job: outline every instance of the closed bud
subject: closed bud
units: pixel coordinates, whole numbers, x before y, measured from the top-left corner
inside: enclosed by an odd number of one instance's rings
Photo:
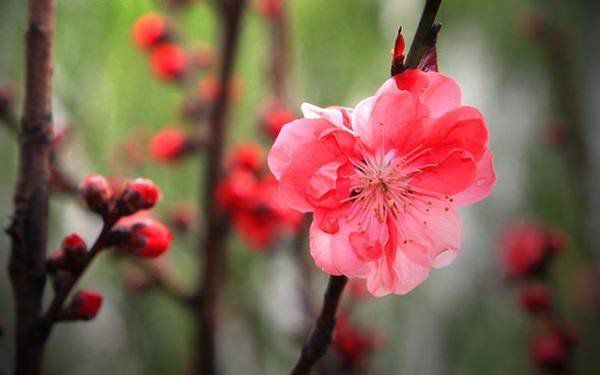
[[[161,196],[161,193],[158,187],[151,180],[140,178],[134,180],[127,183],[122,194],[121,195],[116,204],[116,210],[119,215],[126,216],[141,210],[152,208],[159,200]]]
[[[110,186],[106,178],[97,174],[86,176],[79,187],[79,192],[89,208],[94,212],[104,216],[108,214],[109,209],[113,194]]]
[[[129,226],[129,237],[123,247],[127,251],[139,256],[147,258],[155,258],[161,255],[169,249],[173,236],[169,229],[161,223],[152,219],[144,219],[134,223]]]
[[[169,44],[164,44],[157,47],[153,50],[150,59],[151,65],[154,72],[159,78],[168,81],[177,79],[181,77],[186,69],[187,61],[186,55],[182,48],[177,45],[168,43]]]
[[[259,0],[256,5],[256,9],[264,18],[271,19],[276,18],[281,16],[282,11],[283,7],[282,0]]]
[[[250,142],[241,144],[234,148],[230,153],[227,160],[229,169],[242,169],[257,172],[264,168],[265,156],[264,148],[255,143]]]
[[[162,162],[168,163],[173,162],[181,158],[191,148],[186,136],[181,130],[169,127],[160,131],[153,136],[150,142],[150,150],[153,157]]]
[[[61,247],[64,254],[65,262],[65,266],[68,270],[73,271],[79,271],[83,265],[87,251],[87,246],[85,242],[79,235],[74,233],[64,238]]]
[[[263,130],[270,138],[274,140],[278,135],[284,125],[294,120],[295,118],[294,114],[290,111],[280,104],[276,103],[272,103],[267,105],[264,111],[262,121]]]
[[[65,312],[64,320],[90,320],[94,318],[100,310],[102,303],[102,295],[94,291],[84,290],[76,292]]]
[[[167,28],[166,23],[160,15],[151,12],[144,15],[137,19],[133,27],[133,38],[136,45],[143,49],[147,49],[156,45],[165,40]]]
[[[533,314],[545,312],[549,311],[551,309],[552,301],[550,293],[547,287],[541,284],[532,284],[524,286],[519,292],[518,297],[519,303],[524,310]]]

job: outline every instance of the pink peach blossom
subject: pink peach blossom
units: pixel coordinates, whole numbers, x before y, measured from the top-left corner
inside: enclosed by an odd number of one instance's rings
[[[492,154],[488,147],[488,131],[482,114],[475,108],[461,105],[461,93],[457,84],[450,78],[438,73],[407,70],[384,83],[375,95],[362,101],[353,109],[342,107],[321,108],[308,104],[301,106],[305,117],[291,122],[283,127],[269,154],[269,167],[279,182],[279,191],[283,199],[290,207],[302,212],[314,212],[310,233],[310,251],[317,265],[329,274],[367,279],[368,291],[377,296],[408,293],[426,279],[431,268],[445,267],[452,262],[460,250],[462,238],[462,225],[455,209],[481,200],[489,195],[495,183]]]

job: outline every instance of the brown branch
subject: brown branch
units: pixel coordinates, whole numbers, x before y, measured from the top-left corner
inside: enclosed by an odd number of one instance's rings
[[[405,68],[417,68],[425,55],[434,45],[441,25],[435,23],[435,19],[442,0],[426,0],[425,6],[416,32],[408,54],[406,60]]]
[[[246,4],[246,0],[220,0],[217,5],[220,16],[222,30],[221,55],[219,77],[219,92],[216,100],[210,109],[208,116],[208,124],[210,131],[210,141],[207,146],[206,153],[206,159],[201,159],[201,168],[205,171],[204,186],[200,188],[205,192],[203,196],[204,204],[200,211],[204,211],[205,224],[204,237],[199,239],[199,251],[205,254],[204,261],[201,265],[203,271],[200,276],[200,288],[198,293],[203,302],[197,304],[196,313],[199,320],[197,330],[197,337],[199,350],[196,354],[194,369],[194,374],[213,375],[217,373],[216,354],[216,312],[218,300],[221,291],[226,260],[226,239],[229,226],[225,217],[218,209],[215,198],[215,190],[222,173],[222,163],[229,107],[229,98],[230,82],[235,62],[243,12]]]
[[[586,256],[593,257],[593,241],[596,228],[589,226],[590,218],[589,200],[592,195],[589,176],[590,160],[590,152],[585,137],[585,123],[582,106],[578,74],[570,51],[572,44],[568,40],[565,32],[540,15],[539,18],[533,20],[534,25],[538,29],[534,36],[538,39],[545,55],[548,74],[554,98],[559,114],[565,122],[564,129],[564,144],[561,145],[565,160],[568,165],[568,170],[575,182],[573,186],[578,213],[578,235],[584,242],[584,249]]]
[[[77,196],[78,194],[78,187],[74,180],[65,170],[59,161],[55,147],[51,146],[50,155],[50,164],[49,168],[50,174],[49,181],[50,185],[50,189],[52,193],[56,192],[66,194],[64,195]],[[3,94],[9,95],[6,89],[4,90],[0,89],[0,123],[4,124],[8,130],[16,136],[19,134],[19,124],[14,110],[14,106],[12,100],[3,101]]]
[[[269,75],[271,78],[271,88],[274,98],[282,103],[286,104],[287,96],[287,78],[289,74],[290,67],[289,52],[290,51],[288,33],[285,2],[282,1],[280,13],[276,16],[270,19],[271,55],[270,70]]]
[[[341,295],[348,280],[346,276],[330,276],[329,281],[324,297],[323,306],[314,328],[304,345],[300,356],[290,375],[305,375],[310,374],[312,368],[319,359],[324,356],[332,340],[336,321],[336,314]]]
[[[64,304],[68,296],[89,266],[102,249],[103,249],[107,246],[107,242],[111,230],[118,219],[118,217],[109,217],[104,223],[100,233],[91,248],[87,253],[81,267],[56,291],[51,303],[43,316],[42,321],[43,327],[44,325],[49,333],[54,323],[61,320]]]
[[[15,300],[16,340],[15,374],[20,375],[41,373],[45,341],[48,333],[40,327],[39,320],[42,309],[42,300],[46,277],[45,265],[48,227],[49,171],[52,132],[51,95],[52,53],[52,40],[54,28],[55,5],[53,0],[30,0],[28,11],[28,27],[26,33],[26,83],[24,108],[19,137],[20,144],[18,177],[15,190],[14,203],[15,207],[11,225],[7,230],[12,240],[12,247],[9,265],[9,271]]]

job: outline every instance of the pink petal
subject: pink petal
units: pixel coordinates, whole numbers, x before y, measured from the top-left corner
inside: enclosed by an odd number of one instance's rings
[[[333,234],[325,232],[316,224],[322,220],[316,216],[310,228],[310,252],[316,264],[326,272],[335,275],[343,274],[350,277],[364,277],[367,273],[369,268],[367,262],[359,257],[353,249],[350,243],[350,233],[359,231],[353,223],[349,223],[341,219],[339,225],[339,230]],[[315,215],[319,214],[318,211]]]
[[[306,119],[313,119],[324,118],[339,128],[349,129],[351,126],[351,120],[353,109],[351,108],[336,106],[323,108],[307,103],[303,103],[301,106],[302,113]]]
[[[286,124],[282,129],[269,154],[268,163],[273,175],[280,181],[280,194],[288,206],[302,212],[312,211],[315,207],[306,199],[307,189],[313,176],[324,166],[343,156],[334,137],[321,138],[321,134],[334,126],[324,119],[299,119]],[[326,183],[328,179],[324,178],[320,183]],[[319,189],[323,189],[323,185]]]
[[[422,137],[422,127],[419,119],[421,107],[416,100],[409,92],[398,90],[392,78],[383,84],[374,97],[368,98],[359,103],[354,113],[352,125],[355,133],[368,148],[372,151],[382,146],[386,150],[392,147],[398,148],[400,152],[415,146]],[[381,145],[382,141],[386,143]]]
[[[461,149],[470,152],[473,158],[478,161],[482,156],[486,148],[488,140],[488,132],[483,116],[477,109],[467,106],[462,106],[452,110],[441,117],[432,121],[427,121],[423,143],[432,149],[428,156],[431,160],[442,159],[447,156],[448,152],[457,149]]]
[[[461,192],[468,188],[474,181],[476,174],[476,164],[470,153],[459,150],[454,150],[446,159],[441,161],[440,164],[434,167],[424,169],[423,173],[415,175],[411,180],[410,184],[415,187],[432,192],[451,195]]]
[[[420,247],[416,243],[402,247],[398,247],[393,258],[384,257],[371,267],[371,271],[367,278],[367,287],[370,293],[378,297],[384,296],[390,294],[397,294],[402,295],[407,294],[427,279],[429,272],[429,267],[420,264],[412,261],[406,254],[406,252],[421,252],[424,250],[418,249],[409,249],[409,247]]]
[[[461,207],[478,202],[489,196],[496,183],[496,177],[493,162],[493,153],[488,149],[485,152],[482,158],[477,164],[476,176],[475,176],[473,184],[465,190],[453,196],[454,204],[455,207]]]
[[[396,85],[400,90],[406,90],[418,98],[420,102],[426,104],[429,109],[429,116],[434,117],[438,117],[461,105],[461,92],[459,87],[453,79],[437,72],[425,72],[415,69],[410,69],[394,77]]]

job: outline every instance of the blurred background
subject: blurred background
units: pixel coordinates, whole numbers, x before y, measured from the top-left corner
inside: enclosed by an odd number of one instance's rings
[[[507,224],[531,219],[567,235],[567,245],[548,272],[560,318],[577,326],[578,344],[574,351],[572,374],[599,374],[600,315],[597,243],[600,239],[600,198],[594,192],[600,188],[600,126],[600,86],[598,30],[600,7],[596,1],[496,1],[458,0],[444,2],[438,18],[444,25],[438,41],[439,70],[455,78],[463,89],[463,101],[479,108],[487,118],[499,181],[490,199],[460,211],[465,225],[463,253],[450,268],[432,272],[428,281],[407,296],[355,297],[346,307],[353,323],[376,339],[359,373],[392,375],[539,374],[531,359],[532,320],[517,304],[514,285],[507,281],[500,259],[501,234]],[[200,184],[197,159],[192,157],[168,166],[145,159],[147,137],[167,125],[183,125],[178,112],[184,95],[180,87],[155,78],[144,54],[132,43],[132,27],[137,18],[152,10],[168,16],[186,46],[202,42],[216,46],[218,28],[213,7],[204,1],[169,12],[152,0],[58,0],[54,52],[54,119],[58,127],[69,124],[68,143],[60,150],[60,162],[77,181],[91,173],[149,177],[161,187],[164,197],[156,212],[165,217],[176,202],[195,202]],[[389,75],[390,51],[399,25],[410,42],[424,3],[420,0],[286,0],[291,53],[288,107],[297,114],[301,103],[354,106],[360,99],[371,95]],[[53,331],[46,355],[46,374],[181,374],[189,367],[193,336],[193,320],[183,307],[158,290],[134,291],[130,263],[105,255],[86,273],[81,285],[102,292],[105,304],[97,318],[89,323],[62,324]],[[267,251],[253,251],[238,236],[232,235],[227,281],[220,308],[219,359],[224,374],[281,374],[287,372],[299,353],[304,330],[302,285],[306,280],[292,251],[293,239],[284,237]],[[228,147],[251,140],[268,147],[270,141],[256,130],[261,108],[269,94],[269,27],[252,1],[244,20],[236,78],[242,91],[233,106]],[[24,36],[27,6],[23,0],[0,0],[0,86],[14,84],[15,100],[20,111],[23,91]],[[54,250],[66,234],[76,231],[92,241],[101,223],[70,197],[58,194],[52,198],[49,248]],[[0,373],[10,373],[13,364],[13,306],[7,271],[9,240],[0,235],[0,319],[5,329],[0,341]],[[9,226],[16,172],[17,142],[13,132],[0,126],[0,227]],[[195,235],[178,232],[167,260],[176,278],[189,287],[197,280]],[[328,278],[310,260],[309,298],[319,303]],[[141,162],[124,162],[134,154]]]

